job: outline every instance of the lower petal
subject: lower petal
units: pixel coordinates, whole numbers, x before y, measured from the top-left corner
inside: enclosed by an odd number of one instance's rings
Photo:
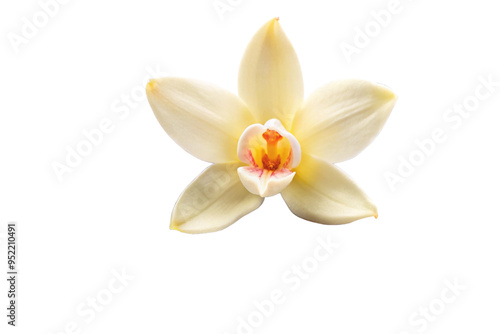
[[[187,233],[201,233],[212,232],[224,229],[238,220],[242,217],[258,208],[262,203],[264,199],[262,197],[249,193],[241,183],[238,176],[237,169],[242,164],[236,163],[229,163],[227,164],[214,164],[209,167],[202,173],[187,187],[178,200],[173,210],[170,228],[174,229]]]
[[[325,161],[309,155],[303,155],[301,163],[296,171],[297,174],[291,183],[281,194],[287,205],[294,214],[304,219],[314,222],[324,224],[345,224],[363,218],[372,216],[377,217],[377,210],[375,206],[359,187],[346,175],[336,167]]]

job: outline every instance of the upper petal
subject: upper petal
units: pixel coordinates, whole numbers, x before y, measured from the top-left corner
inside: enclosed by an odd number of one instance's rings
[[[188,152],[198,158],[210,162],[224,162],[237,161],[237,145],[239,137],[249,124],[255,123],[254,118],[240,98],[225,90],[208,83],[194,80],[179,78],[163,78],[151,80],[146,89],[149,102],[159,122],[164,129],[175,142]]]
[[[245,101],[259,123],[264,123],[268,120],[274,118],[279,119],[288,130],[294,115],[303,102],[303,86],[302,75],[299,62],[293,47],[283,31],[277,19],[273,19],[268,22],[256,33],[246,49],[240,66],[238,88],[240,97]]]
[[[281,192],[282,196],[290,210],[296,215],[304,219],[314,222],[324,224],[345,224],[363,218],[373,216],[377,217],[377,210],[375,206],[359,187],[346,175],[338,168],[327,162],[309,155],[303,155],[302,162],[296,170],[296,175],[288,187]]]
[[[367,81],[359,80],[343,80],[330,83],[318,89],[307,99],[302,107],[295,116],[292,128],[292,132],[300,142],[303,151],[317,156],[333,163],[350,159],[363,150],[377,135],[385,123],[396,101],[396,95],[387,88]]]
[[[242,217],[258,208],[262,203],[264,199],[247,191],[240,181],[237,172],[237,168],[242,164],[234,163],[227,164],[215,164],[210,166],[189,185],[182,194],[175,205],[172,215],[171,224],[171,228],[187,233],[202,233],[218,231],[227,227],[235,222]]]

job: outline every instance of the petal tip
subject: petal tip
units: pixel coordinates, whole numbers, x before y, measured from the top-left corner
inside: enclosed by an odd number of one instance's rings
[[[170,230],[174,230],[182,233],[190,234],[194,234],[193,232],[184,230],[181,228],[182,224],[178,224],[172,223],[170,226]]]
[[[178,227],[179,227],[179,225],[172,221],[169,227],[171,231],[172,230],[175,230],[180,231]]]
[[[265,28],[267,32],[268,33],[272,35],[276,34],[277,33],[282,32],[282,28],[280,24],[280,17],[275,17],[270,20],[266,22],[262,28],[266,27]]]
[[[381,92],[383,97],[389,101],[393,101],[397,100],[398,96],[388,87],[384,85],[380,84],[377,84],[377,85]]]
[[[156,79],[151,79],[146,86],[146,91],[148,92],[152,92],[156,90],[158,85],[158,83]]]

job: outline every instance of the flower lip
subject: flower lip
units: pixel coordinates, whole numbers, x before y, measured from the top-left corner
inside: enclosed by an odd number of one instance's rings
[[[295,174],[292,170],[299,165],[301,158],[301,152],[299,143],[294,136],[285,129],[279,120],[275,119],[271,119],[264,124],[255,124],[248,126],[239,139],[237,153],[240,160],[250,166],[238,168],[238,173],[243,184],[250,192],[259,195],[263,197],[272,196],[282,191],[292,180]]]
[[[243,185],[250,193],[264,197],[274,196],[282,191],[290,184],[296,173],[286,168],[281,168],[280,170],[274,171],[267,170],[256,167],[246,166],[248,167],[239,167],[237,170],[239,178]]]
[[[238,158],[243,162],[255,167],[263,168],[262,159],[265,155],[261,153],[265,146],[264,153],[271,159],[276,158],[276,153],[280,154],[282,166],[291,169],[295,168],[299,165],[301,158],[301,151],[300,144],[294,136],[284,128],[280,121],[276,119],[270,119],[264,125],[260,124],[254,124],[247,127],[239,139],[237,149]],[[278,152],[272,150],[277,148]]]

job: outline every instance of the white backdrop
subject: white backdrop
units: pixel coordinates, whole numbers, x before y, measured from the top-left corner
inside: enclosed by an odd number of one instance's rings
[[[490,333],[499,332],[500,297],[498,191],[499,186],[500,57],[498,12],[492,1],[379,0],[375,1],[267,1],[263,0],[131,1],[27,0],[0,4],[1,42],[0,187],[1,268],[6,268],[6,223],[17,221],[19,233],[18,327],[7,326],[7,280],[0,283],[1,333],[205,333],[209,334],[260,333]],[[189,235],[169,230],[170,213],[181,191],[208,164],[195,159],[175,144],[160,127],[144,97],[144,88],[147,78],[171,75],[207,80],[236,93],[238,65],[247,43],[260,26],[277,15],[302,64],[306,96],[322,84],[341,78],[361,78],[387,84],[400,97],[381,135],[357,157],[340,165],[370,196],[378,206],[379,219],[369,218],[341,226],[325,226],[304,221],[290,213],[279,195],[266,200],[262,207],[223,231],[204,235]],[[53,167],[55,163],[66,164],[67,157],[97,128],[105,132],[102,141],[92,145],[86,157],[72,160],[72,170],[58,176]]]

